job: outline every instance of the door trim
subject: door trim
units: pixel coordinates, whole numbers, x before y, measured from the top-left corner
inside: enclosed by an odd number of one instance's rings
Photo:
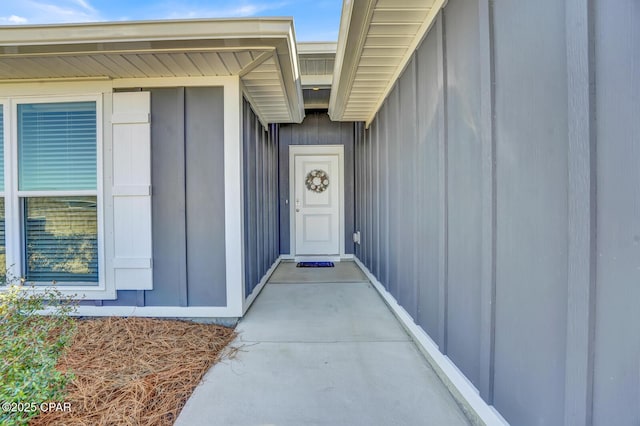
[[[311,256],[296,256],[296,236],[295,203],[291,201],[295,195],[295,157],[298,155],[338,155],[339,180],[340,184],[338,189],[339,211],[339,257],[344,257],[345,253],[345,211],[344,207],[345,203],[344,158],[344,145],[289,145],[289,213],[290,245],[290,254],[296,258],[300,257],[306,260]],[[325,258],[321,255],[312,257]],[[333,258],[337,257],[334,254]]]

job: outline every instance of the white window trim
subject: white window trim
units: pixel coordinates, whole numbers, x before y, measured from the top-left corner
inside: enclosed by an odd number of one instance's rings
[[[8,251],[6,246],[8,241],[7,234],[8,229],[6,225],[6,215],[7,211],[6,196],[6,191],[8,183],[7,177],[10,173],[7,167],[7,163],[8,163],[6,154],[8,141],[10,140],[10,130],[7,124],[10,113],[10,104],[8,98],[0,98],[0,110],[2,110],[3,130],[3,148],[4,152],[0,154],[0,161],[4,161],[4,191],[0,191],[0,198],[5,199],[5,260],[7,265],[9,264],[8,260]],[[5,266],[5,271],[8,271],[8,266]]]
[[[21,199],[25,197],[95,196],[97,200],[98,244],[98,282],[80,282],[72,284],[57,283],[55,287],[64,295],[75,295],[92,299],[103,299],[115,297],[115,290],[107,286],[105,275],[105,227],[103,153],[104,149],[103,138],[104,121],[103,106],[103,93],[91,94],[32,96],[19,96],[0,99],[0,104],[4,105],[4,136],[5,190],[2,194],[5,200],[6,263],[8,273],[20,277],[23,273],[23,226]],[[20,104],[67,102],[82,102],[91,101],[96,103],[96,162],[97,184],[96,190],[60,191],[18,191],[18,166],[17,109]],[[42,288],[25,286],[25,290],[39,292]],[[36,283],[48,287],[46,281]]]
[[[10,139],[10,130],[7,124],[7,119],[10,114],[10,104],[8,98],[0,98],[0,108],[3,112],[2,116],[4,127],[3,126],[4,148],[4,153],[6,153],[7,149],[6,145]],[[4,154],[0,161],[4,161],[4,172],[5,176],[3,176],[5,185],[4,184],[5,191],[0,191],[0,197],[4,198],[7,185],[7,179],[6,175],[8,174],[6,156]]]

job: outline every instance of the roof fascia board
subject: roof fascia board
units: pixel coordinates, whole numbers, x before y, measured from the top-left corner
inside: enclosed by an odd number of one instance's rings
[[[438,15],[448,2],[448,0],[435,0],[424,22],[423,22],[416,35],[408,47],[406,52],[381,96],[376,103],[371,115],[365,120],[365,127],[369,127],[370,123],[374,120],[382,104],[394,86],[396,82],[405,69],[407,65],[413,56],[416,50],[434,24]]]
[[[354,79],[373,14],[377,0],[344,0],[336,56],[334,66],[334,76],[328,113],[331,118],[338,121],[342,118]]]
[[[318,55],[335,55],[337,48],[337,43],[331,42],[302,42],[297,45],[299,56],[311,55],[313,56]]]
[[[75,24],[21,26],[8,26],[0,27],[0,46],[21,46],[38,45],[125,42],[175,40],[184,40],[246,38],[267,38],[274,37],[278,38],[288,33],[292,23],[292,18],[254,18],[252,19],[214,19],[151,21],[93,23]]]
[[[305,116],[299,63],[293,23],[291,22],[286,43],[286,53],[284,48],[276,48],[275,63],[279,70],[279,77],[283,85],[288,103],[292,122],[301,123]]]
[[[81,46],[67,45],[55,45],[49,47],[56,50],[47,51],[12,53],[0,53],[0,58],[25,58],[46,57],[85,56],[99,54],[149,54],[172,53],[197,53],[220,52],[257,51],[269,52],[274,50],[273,43],[266,44],[261,42],[260,40],[246,39],[242,45],[236,46],[218,46],[211,43],[207,47],[199,46],[191,46],[185,45],[178,47],[172,47],[142,48],[117,44],[108,49],[99,50],[81,49],[72,50],[68,47],[79,47]],[[60,47],[68,49],[64,51],[59,50]],[[86,44],[81,47],[87,47]]]

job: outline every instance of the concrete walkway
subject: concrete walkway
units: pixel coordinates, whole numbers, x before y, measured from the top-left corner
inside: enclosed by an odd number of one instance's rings
[[[243,347],[235,359],[223,361],[212,368],[187,403],[175,425],[193,426],[202,425],[333,425],[437,425],[452,426],[469,424],[459,407],[369,282],[329,283],[305,283],[268,283],[248,313],[236,328],[241,335],[234,345]]]

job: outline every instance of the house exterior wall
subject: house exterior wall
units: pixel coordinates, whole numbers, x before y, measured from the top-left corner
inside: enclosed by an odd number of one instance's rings
[[[496,251],[495,348],[494,403],[507,419],[526,419],[525,424],[553,423],[563,420],[567,315],[568,191],[568,172],[567,81],[564,4],[550,1],[541,7],[507,4],[496,5],[493,16],[495,71],[495,98],[496,218]],[[545,21],[545,31],[540,31],[537,22]]]
[[[368,128],[355,132],[355,229],[361,232],[361,244],[355,247],[356,256],[467,377],[487,403],[494,406],[512,425],[558,424],[633,425],[640,423],[639,324],[640,280],[640,176],[638,168],[640,89],[635,76],[640,75],[640,43],[635,26],[640,19],[640,6],[633,0],[616,2],[544,1],[534,5],[521,2],[449,0]]]
[[[279,256],[278,182],[278,149],[277,126],[272,125],[269,130],[264,128],[248,102],[243,100],[243,156],[244,178],[244,240],[245,294],[247,299]]]
[[[354,194],[353,156],[354,130],[354,123],[332,122],[326,112],[307,112],[305,119],[301,124],[279,124],[279,155],[279,245],[280,254],[290,254],[290,220],[289,207],[286,203],[287,200],[291,201],[289,195],[289,145],[344,145],[345,192],[345,214],[344,221],[345,243],[345,253],[353,254]]]
[[[112,315],[194,317],[241,317],[249,303],[244,296],[244,286],[242,204],[242,170],[241,109],[242,95],[239,77],[157,78],[51,82],[5,82],[0,85],[0,101],[5,112],[22,99],[49,102],[90,98],[98,101],[98,209],[103,218],[103,226],[98,226],[98,250],[104,252],[104,266],[99,266],[100,278],[96,285],[58,283],[58,288],[65,294],[82,298],[77,315]],[[149,200],[149,209],[136,208],[124,215],[121,202],[145,198]],[[7,242],[13,250],[22,243],[20,230],[12,226]],[[5,140],[16,143],[15,133],[8,132],[16,122],[5,115]],[[152,269],[154,281],[136,280],[135,273]],[[142,258],[132,249],[143,243],[148,245],[148,258]],[[134,272],[133,279],[122,280],[122,270]],[[130,223],[149,227],[138,232]],[[131,179],[122,171],[131,171]],[[147,181],[133,179],[148,176]]]
[[[224,95],[221,87],[175,87],[151,89],[151,122],[153,261],[154,277],[153,290],[141,291],[119,290],[116,300],[100,302],[105,306],[226,306],[225,232],[224,223],[224,200],[223,111]]]
[[[594,342],[594,409],[593,418],[595,424],[631,425],[640,423],[640,332],[640,230],[640,115],[640,36],[638,24],[640,20],[640,4],[636,1],[628,0],[612,3],[605,0],[596,0],[594,4],[593,40],[595,61],[591,65],[595,83],[595,123],[592,137],[596,140],[595,179],[597,189],[595,230],[597,247],[596,253],[595,319]]]
[[[444,74],[446,106],[446,151],[447,241],[447,288],[446,319],[447,329],[444,345],[449,356],[472,382],[479,383],[480,375],[480,340],[481,330],[480,287],[476,285],[482,266],[482,229],[481,225],[482,211],[482,186],[481,136],[478,130],[480,126],[480,90],[478,20],[478,6],[472,2],[453,1],[444,11],[444,55],[446,64]]]

